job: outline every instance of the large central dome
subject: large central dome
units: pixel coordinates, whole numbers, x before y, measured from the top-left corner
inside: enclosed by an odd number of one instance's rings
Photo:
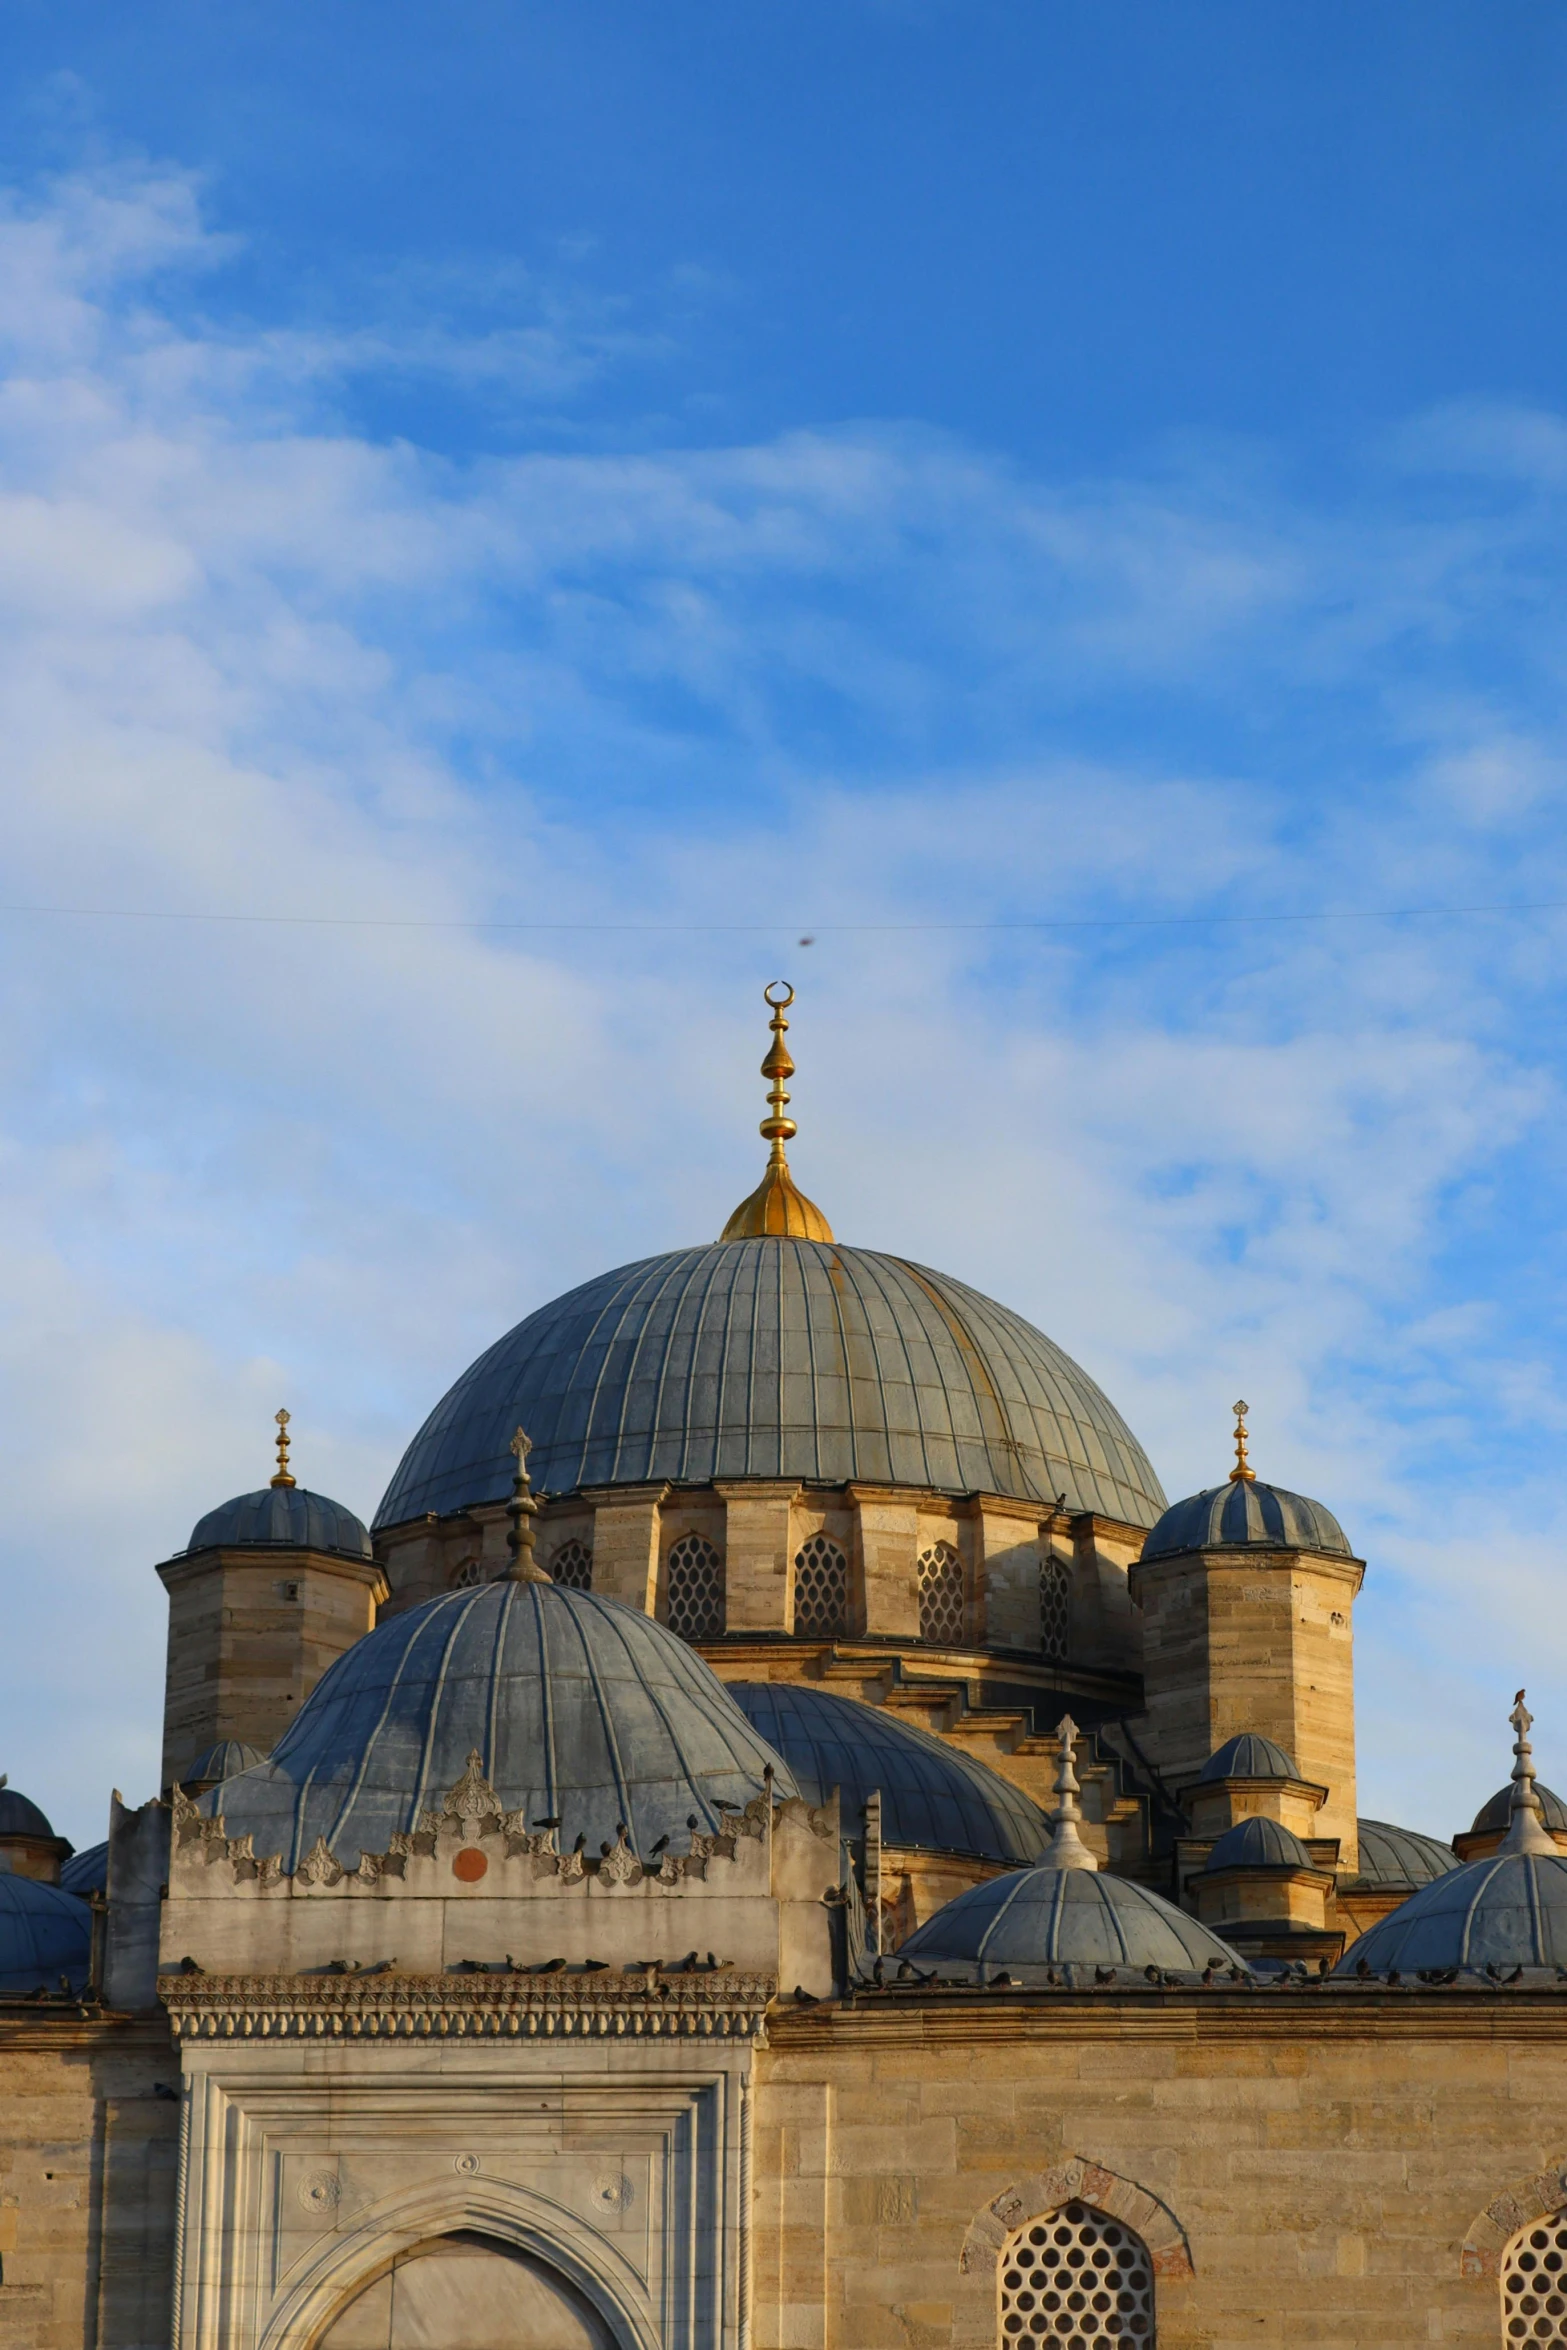
[[[557,1495],[585,1486],[752,1477],[904,1485],[955,1493],[986,1492],[1088,1512],[1147,1527],[1161,1515],[1165,1498],[1146,1455],[1105,1395],[1077,1364],[1027,1321],[960,1282],[897,1257],[826,1241],[767,1236],[664,1253],[597,1277],[530,1315],[480,1357],[448,1392],[411,1443],[380,1506],[378,1527],[506,1498],[515,1467],[507,1446],[519,1424],[533,1437],[532,1472],[537,1487]]]

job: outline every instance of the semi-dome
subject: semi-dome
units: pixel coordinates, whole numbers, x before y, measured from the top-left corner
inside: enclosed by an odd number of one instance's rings
[[[958,1894],[900,1946],[899,1958],[983,1983],[1003,1974],[1024,1988],[1044,1983],[1052,1971],[1074,1984],[1093,1980],[1096,1969],[1141,1971],[1151,1967],[1186,1978],[1212,1968],[1245,1967],[1238,1954],[1199,1923],[1154,1892],[1131,1881],[1092,1869],[1041,1866],[992,1879]]]
[[[1357,1823],[1359,1860],[1358,1881],[1361,1885],[1406,1885],[1417,1888],[1457,1869],[1461,1865],[1452,1847],[1430,1836],[1383,1822],[1362,1818]]]
[[[1144,1562],[1201,1548],[1249,1546],[1308,1550],[1351,1558],[1349,1541],[1331,1512],[1315,1501],[1250,1477],[1232,1480],[1182,1500],[1166,1509],[1145,1539],[1141,1555]]]
[[[92,1919],[84,1901],[56,1886],[23,1876],[0,1872],[0,1994],[27,1994],[41,1989],[56,1992],[64,1985],[78,1994],[86,1984],[90,1962]]]
[[[556,1495],[584,1486],[757,1477],[840,1484],[852,1480],[1011,1496],[1150,1526],[1165,1500],[1147,1457],[1114,1407],[1084,1371],[1028,1321],[956,1280],[900,1258],[820,1240],[741,1238],[662,1254],[601,1275],[537,1310],[482,1355],[444,1396],[410,1445],[377,1511],[377,1527],[505,1499],[512,1481],[511,1439],[519,1424],[530,1434],[534,1484]]]
[[[1213,1873],[1233,1868],[1264,1868],[1313,1869],[1316,1865],[1305,1843],[1288,1828],[1272,1818],[1250,1817],[1234,1824],[1217,1839],[1206,1861],[1205,1872]]]
[[[740,1807],[761,1793],[769,1764],[780,1794],[797,1793],[793,1777],[698,1655],[664,1625],[618,1602],[547,1583],[503,1580],[442,1596],[394,1617],[347,1650],[325,1674],[267,1761],[200,1797],[202,1810],[224,1815],[230,1835],[252,1834],[257,1855],[280,1853],[291,1870],[321,1835],[342,1866],[354,1867],[363,1851],[384,1852],[393,1833],[411,1831],[462,1777],[472,1750],[506,1811],[556,1821],[562,1851],[582,1835],[593,1855],[626,1824],[633,1849],[646,1853],[661,1836],[683,1848],[693,1815],[704,1832],[718,1829],[721,1806]]]
[[[886,1844],[969,1855],[1014,1866],[1037,1860],[1050,1832],[1045,1817],[1032,1800],[993,1770],[918,1727],[856,1699],[797,1683],[727,1683],[729,1693],[768,1744],[784,1757],[808,1801],[824,1802],[834,1788],[840,1789],[844,1830],[853,1831],[869,1794],[878,1790],[882,1798],[882,1835]]]
[[[1292,1757],[1277,1743],[1257,1733],[1245,1732],[1228,1739],[1208,1757],[1198,1776],[1200,1784],[1234,1778],[1277,1779],[1298,1781],[1299,1775]]]
[[[272,1485],[231,1499],[203,1516],[192,1531],[187,1548],[191,1552],[223,1546],[305,1548],[363,1558],[372,1557],[372,1546],[367,1528],[354,1514],[338,1502],[294,1484]]]

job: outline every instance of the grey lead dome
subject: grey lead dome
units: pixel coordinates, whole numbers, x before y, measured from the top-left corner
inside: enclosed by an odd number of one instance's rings
[[[673,1251],[604,1274],[536,1311],[482,1355],[439,1403],[406,1452],[376,1515],[377,1527],[505,1498],[514,1468],[507,1446],[519,1424],[531,1435],[534,1486],[557,1494],[585,1486],[761,1477],[839,1484],[852,1480],[1001,1495],[1048,1504],[1064,1491],[1067,1506],[1147,1527],[1165,1507],[1150,1461],[1108,1398],[1076,1363],[1023,1318],[958,1281],[894,1256],[828,1243],[766,1237]]]

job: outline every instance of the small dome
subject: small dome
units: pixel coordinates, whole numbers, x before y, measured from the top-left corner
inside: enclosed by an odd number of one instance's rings
[[[1378,1821],[1363,1818],[1357,1822],[1359,1851],[1358,1882],[1363,1885],[1393,1885],[1419,1887],[1453,1871],[1461,1864],[1451,1846],[1429,1836]]]
[[[1455,1867],[1424,1886],[1354,1943],[1334,1972],[1354,1977],[1363,1965],[1372,1972],[1499,1968],[1567,1966],[1567,1855],[1512,1851]]]
[[[1197,1974],[1209,1967],[1245,1967],[1238,1955],[1195,1920],[1141,1885],[1094,1869],[1037,1867],[989,1880],[954,1897],[899,1947],[898,1957],[922,1965],[964,1970],[968,1978],[984,1983],[1003,1973],[1024,1987],[1044,1981],[1047,1969],[1065,1970],[1070,1982],[1091,1981],[1096,1967],[1141,1971],[1150,1966],[1181,1975]]]
[[[265,1751],[250,1743],[230,1738],[219,1741],[194,1760],[181,1774],[180,1785],[188,1787],[198,1783],[211,1786],[265,1762]]]
[[[1199,1774],[1198,1784],[1234,1778],[1299,1780],[1295,1762],[1279,1744],[1257,1733],[1240,1733],[1226,1741],[1208,1758]]]
[[[83,1900],[93,1892],[106,1891],[108,1854],[108,1843],[104,1841],[75,1854],[62,1868],[59,1882],[61,1890]]]
[[[1353,1556],[1348,1541],[1333,1515],[1320,1503],[1254,1479],[1236,1479],[1176,1503],[1164,1511],[1146,1538],[1140,1557],[1146,1561],[1200,1548],[1248,1546],[1310,1550],[1348,1557]]]
[[[780,1795],[797,1793],[793,1778],[700,1657],[664,1625],[618,1602],[544,1582],[502,1580],[444,1595],[391,1618],[336,1659],[266,1761],[200,1797],[201,1810],[224,1815],[230,1835],[253,1834],[257,1856],[279,1853],[290,1871],[321,1835],[341,1865],[353,1868],[362,1852],[384,1853],[394,1832],[408,1832],[462,1778],[472,1749],[506,1811],[558,1820],[562,1851],[582,1835],[593,1855],[626,1823],[633,1849],[646,1853],[661,1835],[683,1848],[691,1815],[707,1833],[720,1825],[720,1806],[741,1807],[762,1792],[764,1768],[773,1766]]]
[[[507,1498],[515,1470],[508,1446],[519,1424],[532,1436],[534,1485],[557,1495],[584,1486],[753,1478],[890,1483],[961,1494],[982,1491],[1089,1512],[1147,1527],[1165,1504],[1148,1458],[1107,1397],[1077,1364],[1025,1319],[957,1280],[900,1258],[819,1239],[746,1238],[665,1253],[601,1275],[538,1309],[477,1359],[451,1388],[410,1444],[376,1513],[379,1527]]]
[[[728,1692],[764,1739],[786,1759],[808,1801],[824,1802],[835,1786],[841,1791],[844,1832],[854,1832],[865,1800],[874,1789],[883,1795],[882,1834],[887,1844],[966,1854],[1019,1866],[1037,1859],[1050,1835],[1044,1815],[1031,1800],[992,1769],[890,1713],[847,1697],[797,1683],[727,1683]]]
[[[0,1784],[0,1839],[25,1838],[54,1842],[64,1842],[57,1838],[51,1823],[38,1806],[17,1790]],[[65,1848],[68,1852],[71,1848],[67,1843]]]
[[[1317,1865],[1302,1840],[1280,1823],[1269,1818],[1251,1817],[1234,1825],[1218,1838],[1205,1864],[1205,1874],[1232,1868],[1267,1868],[1312,1869]]]
[[[369,1533],[363,1523],[341,1504],[296,1485],[270,1486],[232,1499],[199,1519],[187,1546],[188,1552],[219,1546],[245,1546],[306,1548],[370,1559],[373,1554]]]
[[[59,1991],[63,1974],[74,1993],[84,1989],[89,1971],[92,1926],[91,1913],[82,1900],[56,1886],[8,1873],[0,1873],[0,1993],[28,1993],[41,1989]]]
[[[1481,1809],[1474,1819],[1470,1834],[1505,1834],[1510,1823],[1512,1790],[1510,1783],[1497,1792]],[[1544,1828],[1553,1833],[1567,1832],[1567,1804],[1536,1779],[1534,1791],[1540,1803]]]

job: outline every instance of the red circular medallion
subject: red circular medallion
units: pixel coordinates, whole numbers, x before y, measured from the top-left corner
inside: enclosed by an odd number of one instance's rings
[[[487,1873],[488,1863],[486,1855],[474,1846],[464,1846],[454,1856],[452,1865],[454,1876],[466,1883],[476,1883]]]

